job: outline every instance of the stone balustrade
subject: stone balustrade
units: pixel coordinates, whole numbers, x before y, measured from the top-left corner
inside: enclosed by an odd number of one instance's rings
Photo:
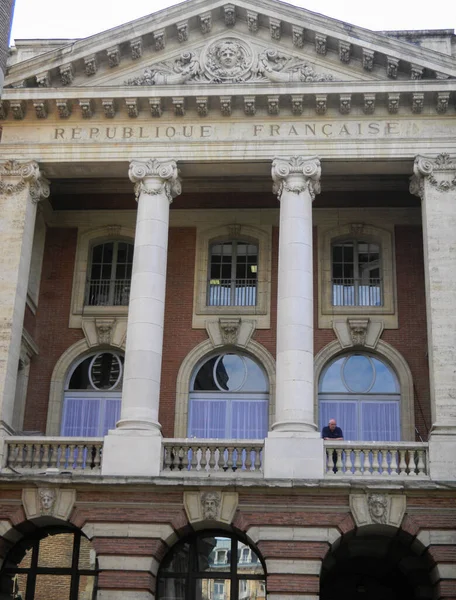
[[[40,437],[14,437],[5,439],[5,447],[3,471],[8,470],[20,473],[42,473],[65,472],[89,474],[100,474],[101,466],[103,446],[103,438],[94,438],[86,439],[82,438]]]
[[[396,477],[429,477],[428,443],[403,442],[337,442],[325,441],[326,459],[326,477],[355,477],[360,476],[372,478],[389,476]]]
[[[252,476],[262,475],[263,467],[263,456],[264,440],[207,440],[185,439],[166,439],[163,443],[163,466],[162,475],[177,475],[186,476],[191,474],[204,475],[214,474],[221,475]]]

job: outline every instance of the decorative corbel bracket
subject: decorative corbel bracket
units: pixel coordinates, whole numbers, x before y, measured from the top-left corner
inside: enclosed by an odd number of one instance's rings
[[[103,345],[107,345],[117,347],[123,347],[126,336],[127,322],[126,318],[114,318],[110,317],[100,318],[95,318],[83,317],[82,322],[82,327],[88,346],[91,347]]]
[[[206,321],[206,329],[210,340],[214,348],[228,345],[232,345],[244,348],[248,345],[255,329],[256,325],[255,321],[236,317],[221,317],[217,319],[210,319]]]
[[[34,518],[46,516],[58,518],[64,521],[68,520],[73,509],[76,499],[76,489],[61,489],[49,486],[41,488],[24,488],[22,492],[22,502],[27,519],[30,520]]]
[[[359,527],[367,525],[389,525],[397,528],[401,525],[406,509],[406,497],[402,495],[371,491],[369,494],[350,494],[349,500],[350,508],[356,524]]]
[[[220,522],[226,524],[231,524],[237,509],[238,503],[238,492],[228,492],[209,489],[207,490],[184,492],[184,506],[189,522],[194,523],[212,521]]]
[[[348,318],[344,320],[333,320],[333,329],[342,348],[350,348],[356,346],[361,347],[365,347],[369,349],[375,349],[383,331],[384,325],[383,320],[373,320],[369,318]]]

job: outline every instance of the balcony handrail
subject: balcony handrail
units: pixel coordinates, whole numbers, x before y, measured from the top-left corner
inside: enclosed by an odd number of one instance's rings
[[[88,474],[99,474],[101,470],[103,447],[103,437],[33,436],[11,436],[4,439],[5,449],[3,463],[3,469],[10,469],[14,472],[22,473],[41,472],[59,472],[63,471]]]
[[[365,442],[338,441],[324,440],[325,452],[325,477],[379,477],[392,476],[429,478],[429,459],[428,452],[429,444],[425,442],[408,442],[404,441],[398,442],[385,441]]]
[[[209,438],[201,439],[191,438],[168,438],[163,440],[163,458],[161,475],[175,475],[186,476],[191,475],[208,476],[212,474],[244,477],[262,475],[263,463],[264,439],[248,440],[219,439]]]
[[[86,282],[86,295],[85,304],[91,306],[124,306],[128,305],[131,285],[131,278],[119,279],[113,279],[109,278],[101,279],[92,279],[88,278]]]

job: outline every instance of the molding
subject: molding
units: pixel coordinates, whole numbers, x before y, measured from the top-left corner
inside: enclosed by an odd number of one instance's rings
[[[217,353],[213,344],[209,338],[192,349],[187,355],[182,362],[176,380],[176,397],[175,410],[174,433],[174,438],[187,438],[188,414],[188,405],[191,379],[196,368],[201,361]],[[258,361],[265,371],[269,384],[269,431],[275,418],[275,402],[276,370],[274,358],[264,346],[254,340],[250,339],[249,343],[241,349]],[[217,346],[219,351],[222,346]]]
[[[375,350],[372,353],[388,363],[398,377],[400,388],[400,404],[401,438],[404,441],[415,441],[415,427],[414,394],[413,377],[409,366],[403,355],[392,346],[380,339],[377,343]],[[322,371],[326,365],[338,356],[346,353],[346,348],[343,348],[338,340],[334,340],[321,349],[314,358],[314,414],[315,422],[319,423],[319,412],[318,393],[319,381]]]

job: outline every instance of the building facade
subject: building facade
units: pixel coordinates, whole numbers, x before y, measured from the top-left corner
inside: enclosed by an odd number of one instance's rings
[[[91,600],[217,600],[456,599],[456,157],[456,39],[452,30],[375,33],[273,0],[226,2],[193,0],[83,40],[21,40],[11,51],[1,104],[0,181],[0,262],[0,598]],[[321,430],[333,418],[342,429],[343,440],[322,439]]]

